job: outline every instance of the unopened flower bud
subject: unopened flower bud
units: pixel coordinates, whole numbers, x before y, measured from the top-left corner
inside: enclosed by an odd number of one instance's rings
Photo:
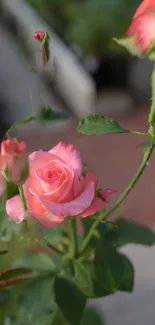
[[[19,142],[15,139],[14,138],[3,141],[1,145],[1,160],[3,160],[3,164],[1,167],[2,173],[5,178],[8,182],[12,182],[19,186],[20,185],[21,185],[25,182],[28,177],[29,173],[29,167],[27,155],[26,150],[26,143],[22,141],[23,142]]]

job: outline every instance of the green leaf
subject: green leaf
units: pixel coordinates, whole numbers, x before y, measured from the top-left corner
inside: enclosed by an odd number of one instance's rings
[[[103,320],[103,316],[101,317],[97,311],[96,311],[94,307],[91,307],[87,308],[84,312],[84,313],[81,323],[80,321],[80,325],[106,325],[105,321]]]
[[[86,303],[86,298],[80,291],[74,283],[64,278],[60,277],[58,277],[55,282],[55,295],[56,301],[61,311],[68,321],[73,325],[79,325],[81,320]]]
[[[7,199],[10,199],[11,198],[19,193],[18,186],[11,182],[7,182]]]
[[[94,135],[113,134],[125,133],[129,132],[129,131],[121,127],[120,126],[117,122],[111,119],[106,116],[96,115],[91,115],[86,118],[82,119],[79,123],[77,131],[80,133],[90,135]]]
[[[51,257],[44,253],[41,253],[40,251],[40,253],[28,255],[26,255],[17,261],[15,264],[16,267],[24,267],[35,271],[46,272],[55,272],[56,270],[55,265],[52,260]]]
[[[116,249],[108,244],[104,241],[100,241],[96,248],[95,257],[94,282],[94,289],[96,297],[101,297],[109,295],[119,290],[127,291],[131,292],[133,287],[134,272],[130,262],[129,262],[125,256],[116,251]]]
[[[13,325],[41,325],[46,324],[45,321],[47,317],[52,311],[53,306],[54,302],[53,291],[53,285],[54,279],[49,275],[45,277],[36,278],[28,281],[20,287],[16,295],[16,302],[14,298],[13,302],[17,304],[16,308],[12,309],[9,313],[8,317]]]
[[[136,46],[134,37],[129,37],[131,38],[122,38],[120,39],[114,38],[114,41],[117,41],[115,42],[123,47],[132,55],[140,57],[141,56],[139,47],[137,46]]]
[[[39,112],[36,116],[35,118],[39,123],[44,124],[53,124],[64,121],[65,120],[69,118],[68,113],[64,112],[65,111],[57,112],[53,110],[49,107],[42,107]]]
[[[107,241],[117,247],[120,247],[130,243],[146,245],[147,246],[152,246],[155,242],[155,233],[151,230],[145,226],[143,225],[130,220],[124,219],[120,219],[112,223],[116,226],[110,229],[112,230],[106,235],[106,237]]]
[[[132,263],[130,261],[125,255],[121,254],[120,253],[120,257],[122,258],[122,263],[124,267],[124,275],[121,281],[119,288],[120,291],[130,292],[130,294],[133,290],[134,284],[134,269]]]
[[[75,260],[74,263],[75,278],[75,282],[78,287],[81,291],[82,292],[88,297],[90,297],[94,296],[93,288],[93,284],[90,273],[86,268],[86,266],[85,266],[77,260]]]

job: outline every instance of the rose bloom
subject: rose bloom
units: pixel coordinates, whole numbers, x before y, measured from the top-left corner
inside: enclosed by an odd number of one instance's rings
[[[127,37],[134,37],[136,45],[139,47],[141,54],[145,54],[150,47],[153,40],[155,40],[155,1],[152,1],[144,0],[137,10],[133,18],[133,20],[129,28],[127,33]]]
[[[21,185],[26,179],[28,175],[28,162],[26,150],[26,144],[24,141],[18,142],[15,138],[11,138],[6,140],[1,143],[0,166],[2,173],[8,182],[9,180],[18,185]]]
[[[90,172],[87,173],[86,177],[82,176],[82,162],[80,154],[74,145],[61,142],[48,152],[42,151],[36,151],[29,155],[29,176],[23,187],[29,213],[40,221],[44,225],[48,227],[53,227],[62,223],[67,216],[77,216],[86,217],[101,209],[109,197],[114,191],[112,190],[107,190],[107,199],[106,196],[106,190],[100,193],[100,197],[96,195],[96,176]],[[25,217],[21,202],[19,195],[16,196],[8,200],[6,204],[6,209],[10,219],[19,222],[21,222]]]

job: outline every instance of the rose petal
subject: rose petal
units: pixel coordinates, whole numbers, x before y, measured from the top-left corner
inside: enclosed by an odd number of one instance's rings
[[[67,144],[62,142],[59,142],[58,145],[57,145],[50,150],[49,153],[51,153],[57,156],[63,160],[74,172],[77,177],[78,177],[81,175],[82,171],[82,162],[81,158],[80,153],[75,146],[71,144]]]
[[[53,215],[48,215],[47,213],[43,215],[37,215],[35,216],[38,221],[46,227],[55,227],[59,225],[64,222],[64,219]]]
[[[22,205],[21,200],[19,195],[17,195],[11,198],[12,199],[7,200],[6,205],[6,211],[9,217],[10,222],[12,220],[17,222],[18,223],[22,222],[24,220],[25,216],[25,215]]]
[[[115,192],[116,194],[116,189],[104,189],[99,191],[99,195],[105,203],[108,203],[109,200],[112,194],[113,195]]]
[[[41,202],[45,209],[49,214],[55,215],[63,218],[69,216],[75,216],[80,214],[88,208],[91,204],[94,197],[95,187],[95,186],[94,182],[89,182],[84,190],[79,197],[78,197],[72,201],[65,203],[56,203],[47,201],[45,195],[41,195],[37,194],[33,188],[29,189],[32,194]]]
[[[80,217],[84,218],[88,216],[92,215],[101,209],[105,204],[105,202],[101,199],[97,197],[95,198],[94,199],[91,205],[91,206],[82,213],[81,212]]]
[[[151,10],[155,10],[155,1],[153,0],[144,0],[140,5],[134,15],[133,18],[134,19],[143,14],[148,10],[151,11]]]

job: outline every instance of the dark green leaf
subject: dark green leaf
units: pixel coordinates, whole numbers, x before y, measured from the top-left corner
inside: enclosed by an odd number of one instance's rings
[[[103,315],[101,319],[101,317],[97,311],[96,311],[94,307],[90,307],[88,308],[84,311],[84,312],[82,320],[80,323],[80,325],[106,325],[105,321],[103,319]]]
[[[129,131],[121,127],[120,126],[117,122],[111,119],[106,116],[96,115],[91,115],[86,118],[83,119],[79,122],[78,129],[77,129],[79,133],[81,133],[89,135],[95,135],[114,134],[125,133],[129,132]]]
[[[64,121],[65,120],[69,117],[67,112],[62,111],[64,112],[60,111],[62,112],[57,112],[53,110],[49,107],[44,107],[42,108],[41,108],[38,114],[35,118],[39,123],[44,124],[54,124],[58,122]]]
[[[7,199],[9,199],[13,197],[14,196],[19,193],[18,186],[11,182],[8,182],[7,185]]]
[[[86,298],[80,291],[75,284],[68,280],[64,278],[58,277],[55,282],[55,295],[56,301],[61,311],[66,318],[71,324],[75,325],[79,325],[79,324],[81,320],[86,303]]]
[[[18,260],[15,264],[16,267],[22,267],[37,271],[44,272],[55,272],[55,265],[52,260],[51,257],[44,253],[41,253],[40,251],[40,253],[28,255],[26,255]]]
[[[122,246],[130,243],[146,245],[146,246],[150,246],[154,244],[155,242],[155,233],[148,228],[141,224],[125,219],[120,219],[113,223],[116,226],[112,228],[112,229],[106,236],[107,240],[112,244],[117,247],[121,247]]]
[[[97,297],[105,296],[113,293],[119,290],[127,291],[131,292],[133,285],[133,279],[134,275],[133,270],[131,266],[126,257],[116,251],[116,249],[111,246],[104,241],[100,241],[96,247],[95,260],[94,283],[94,290]],[[124,285],[124,280],[126,282]]]
[[[121,254],[120,255],[121,259],[122,257],[122,263],[124,267],[124,275],[121,281],[119,288],[120,291],[131,292],[133,291],[134,283],[134,269],[132,263],[130,261],[125,255]]]
[[[94,296],[93,287],[93,283],[92,281],[90,272],[87,269],[82,263],[77,260],[75,260],[74,263],[75,278],[75,282],[78,287],[87,297],[91,297]]]

